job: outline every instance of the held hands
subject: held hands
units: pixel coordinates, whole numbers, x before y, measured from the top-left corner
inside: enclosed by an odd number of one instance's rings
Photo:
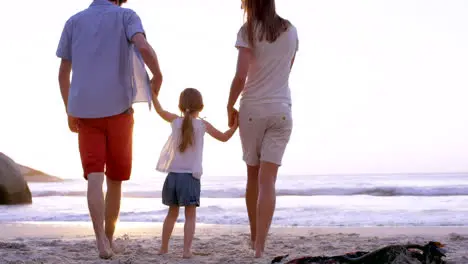
[[[78,119],[74,117],[68,115],[68,126],[71,132],[76,133],[78,133]]]
[[[228,126],[231,128],[237,128],[238,126],[238,120],[239,114],[237,110],[233,107],[228,107],[227,111],[228,117]]]
[[[154,96],[157,97],[158,97],[161,87],[159,80],[158,80],[154,77],[153,77],[150,82],[151,86],[151,90]]]
[[[234,114],[233,119],[233,123],[231,128],[233,129],[237,129],[239,126],[239,115],[237,111],[235,111]]]

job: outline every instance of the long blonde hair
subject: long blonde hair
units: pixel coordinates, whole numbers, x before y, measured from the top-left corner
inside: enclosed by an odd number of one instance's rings
[[[276,13],[275,0],[242,0],[242,6],[244,10],[247,21],[244,29],[244,33],[247,38],[249,45],[253,48],[255,48],[255,40],[262,41],[265,39],[272,44],[280,35],[288,29],[290,25],[289,21],[285,20]]]
[[[187,88],[180,94],[179,103],[179,110],[183,113],[184,117],[182,124],[181,131],[181,140],[179,146],[179,151],[183,153],[189,146],[193,145],[194,141],[194,130],[192,121],[192,117],[193,113],[200,112],[204,107],[203,103],[203,99],[201,93],[197,89],[191,88]]]

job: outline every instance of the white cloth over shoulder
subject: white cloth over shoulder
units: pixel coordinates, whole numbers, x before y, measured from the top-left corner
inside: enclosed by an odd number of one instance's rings
[[[183,121],[183,118],[176,118],[171,124],[172,132],[162,149],[156,168],[158,171],[168,173],[168,172],[183,173],[192,173],[194,178],[200,179],[203,173],[203,169],[202,165],[203,155],[204,135],[206,131],[205,125],[201,119],[192,119],[192,122],[194,130],[194,140],[193,145],[189,147],[182,153],[179,151],[179,147],[181,136],[181,129]]]
[[[151,94],[151,85],[150,80],[145,67],[145,64],[140,54],[136,49],[133,44],[130,49],[130,57],[133,73],[132,71],[133,93],[134,97],[133,98],[133,103],[147,102],[150,110],[151,110],[152,95]]]

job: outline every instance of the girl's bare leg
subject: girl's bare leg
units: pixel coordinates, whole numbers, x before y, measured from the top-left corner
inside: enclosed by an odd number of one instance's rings
[[[164,222],[163,226],[162,237],[162,241],[160,249],[159,254],[164,254],[168,253],[169,245],[169,241],[173,231],[175,223],[176,223],[178,217],[179,211],[179,206],[170,206],[169,210]]]
[[[192,253],[191,249],[192,247],[192,243],[194,236],[196,224],[196,206],[186,206],[185,209],[185,215],[184,236],[184,247],[183,258],[190,258],[192,257]]]

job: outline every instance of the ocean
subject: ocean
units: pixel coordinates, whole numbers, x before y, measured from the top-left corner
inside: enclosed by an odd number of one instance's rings
[[[374,226],[468,226],[468,174],[413,174],[407,175],[395,174],[393,175],[345,175],[323,176],[294,176],[280,175],[277,182],[277,206],[273,222],[274,226],[346,226],[351,227]],[[0,222],[23,222],[27,221],[52,222],[78,222],[89,221],[86,197],[86,182],[80,179],[51,183],[30,183],[33,199],[33,205],[9,206],[0,206]],[[202,178],[202,191],[201,206],[198,211],[198,223],[240,225],[249,224],[244,201],[245,177],[216,177],[205,175]],[[123,185],[123,195],[120,222],[163,222],[167,209],[161,202],[161,192],[164,176],[140,178],[135,177]],[[183,212],[178,220],[183,223]]]

